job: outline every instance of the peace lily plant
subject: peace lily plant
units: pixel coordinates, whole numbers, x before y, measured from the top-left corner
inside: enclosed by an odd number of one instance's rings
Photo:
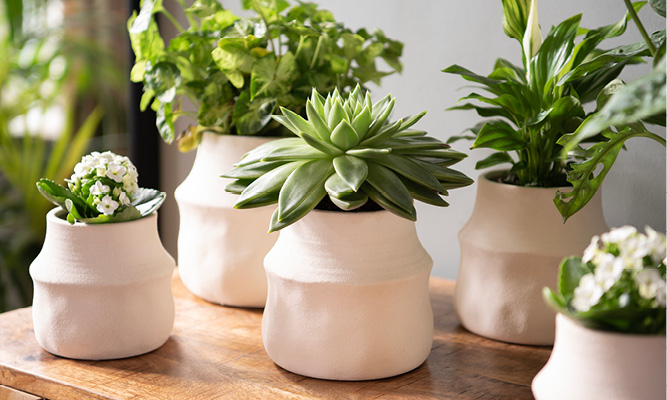
[[[665,273],[666,242],[665,236],[647,227],[646,234],[640,234],[634,227],[626,226],[592,238],[591,243],[584,252],[582,257],[568,257],[561,265],[557,292],[544,287],[544,298],[553,308],[586,326],[596,329],[639,334],[665,334],[665,311],[667,294],[666,290]]]
[[[370,95],[358,86],[346,99],[335,90],[324,98],[314,88],[306,106],[307,120],[286,108],[281,108],[282,115],[272,117],[298,137],[281,139],[264,144],[249,152],[224,177],[237,179],[226,190],[240,195],[234,208],[249,208],[279,203],[272,217],[270,231],[277,231],[297,221],[320,204],[330,201],[335,209],[349,211],[362,208],[373,209],[383,208],[399,216],[412,220],[417,219],[413,199],[437,206],[448,206],[441,196],[446,195],[448,190],[470,185],[473,181],[464,174],[449,167],[464,158],[465,154],[450,149],[448,145],[434,138],[425,136],[427,132],[410,129],[426,112],[394,122],[388,122],[396,100],[389,95],[372,104]]]
[[[74,172],[70,179],[66,179],[67,188],[51,180],[43,178],[37,183],[37,188],[44,197],[67,212],[67,220],[71,225],[78,221],[91,224],[130,221],[150,215],[159,208],[165,198],[166,194],[153,189],[139,188],[138,183],[138,174],[136,168],[128,157],[117,155],[109,151],[103,153],[95,152],[84,156],[74,168]]]
[[[475,110],[481,117],[493,117],[470,129],[473,135],[454,137],[449,142],[465,138],[475,140],[471,148],[489,148],[496,151],[475,166],[479,169],[504,164],[511,166],[508,174],[502,178],[503,182],[522,186],[539,187],[573,186],[573,191],[558,192],[554,202],[566,220],[588,203],[598,189],[626,140],[632,137],[648,137],[664,145],[665,139],[646,130],[640,119],[665,126],[665,84],[664,63],[665,31],[661,30],[648,36],[635,13],[646,3],[641,2],[632,4],[626,0],[629,13],[617,23],[594,29],[580,27],[581,14],[569,18],[552,28],[544,38],[540,30],[536,0],[503,0],[503,27],[506,35],[519,41],[522,51],[522,66],[517,66],[502,58],[497,59],[492,74],[482,76],[455,64],[442,71],[459,75],[464,79],[478,84],[487,94],[471,93],[461,99],[482,103],[464,103],[451,108],[455,110]],[[623,86],[617,77],[626,65],[638,63],[646,56],[652,56],[656,63],[655,72],[628,89],[629,93],[612,101],[609,96]],[[629,18],[634,19],[643,34],[644,41],[607,50],[599,48],[603,41],[624,34]],[[664,0],[651,1],[651,6],[664,16]],[[590,113],[585,110],[583,105],[597,99],[597,109]],[[596,143],[584,149],[578,145],[583,142]]]
[[[349,91],[358,83],[379,82],[382,77],[401,70],[402,43],[386,37],[382,31],[369,32],[363,28],[353,31],[336,20],[330,11],[321,9],[314,3],[291,4],[285,0],[242,0],[243,8],[255,12],[253,17],[239,17],[215,0],[197,0],[190,7],[182,0],[178,0],[190,26],[184,28],[163,5],[162,0],[144,0],[139,14],[133,14],[127,24],[136,62],[131,72],[131,81],[144,83],[144,94],[141,101],[141,110],[149,106],[157,112],[156,125],[163,139],[168,143],[178,141],[180,149],[185,151],[197,146],[203,133],[269,136],[290,136],[289,132],[270,117],[281,105],[303,115],[303,107],[312,87],[328,92],[336,88],[342,91]],[[156,19],[159,14],[167,18],[177,30],[177,36],[166,45],[159,31]],[[182,132],[175,132],[174,123],[181,116],[191,116],[198,122]],[[378,70],[375,62],[380,57],[391,69],[387,72]],[[183,97],[191,102],[197,111],[189,111],[180,106]]]

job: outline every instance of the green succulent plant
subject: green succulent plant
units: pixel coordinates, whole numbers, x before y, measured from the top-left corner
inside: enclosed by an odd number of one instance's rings
[[[281,108],[282,115],[273,115],[274,119],[298,136],[268,142],[247,153],[224,177],[237,179],[225,189],[240,196],[234,208],[249,208],[278,203],[278,207],[272,216],[270,232],[279,230],[297,221],[313,209],[327,196],[340,210],[349,211],[373,203],[399,216],[416,221],[413,199],[437,206],[448,206],[441,196],[446,195],[448,190],[469,185],[474,181],[462,173],[448,167],[467,157],[463,153],[451,150],[450,146],[437,139],[425,136],[427,132],[409,129],[424,116],[426,112],[394,122],[388,122],[396,100],[390,94],[373,104],[369,92],[363,92],[358,85],[346,100],[335,90],[325,99],[313,88],[311,97],[306,103],[307,120],[285,108]]]

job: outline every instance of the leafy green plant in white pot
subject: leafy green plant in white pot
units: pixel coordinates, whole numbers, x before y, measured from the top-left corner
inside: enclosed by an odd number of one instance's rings
[[[626,226],[594,237],[582,257],[569,257],[561,263],[557,292],[545,287],[544,296],[547,303],[558,312],[555,345],[549,361],[533,380],[532,389],[537,400],[562,399],[584,400],[593,398],[650,400],[664,398],[666,369],[665,355],[666,293],[665,271],[666,237],[646,226],[646,234],[638,233],[634,227]]]
[[[69,358],[98,360],[121,358],[142,354],[160,347],[169,337],[174,322],[174,304],[171,289],[171,278],[175,263],[163,247],[157,232],[157,210],[165,198],[164,192],[137,187],[137,170],[128,158],[108,152],[85,155],[76,166],[66,188],[48,179],[41,179],[37,184],[39,191],[49,200],[58,206],[46,214],[47,227],[43,248],[29,268],[34,284],[33,313],[34,332],[38,343],[50,353]]]
[[[345,100],[335,91],[325,99],[314,90],[306,105],[307,120],[284,108],[282,116],[273,117],[298,136],[267,143],[247,153],[225,177],[238,179],[227,189],[240,195],[235,207],[242,208],[278,203],[270,224],[270,231],[281,231],[278,240],[264,260],[269,285],[268,298],[262,321],[262,336],[267,353],[278,365],[290,371],[312,377],[340,380],[365,380],[392,376],[417,368],[427,357],[432,346],[433,318],[428,291],[428,283],[432,262],[416,236],[414,199],[438,206],[448,205],[441,197],[450,189],[471,185],[472,180],[450,167],[466,156],[436,139],[425,136],[425,132],[410,129],[425,113],[390,123],[388,119],[395,101],[388,96],[373,104],[369,94],[357,88]]]
[[[365,29],[351,31],[335,20],[329,11],[320,9],[313,3],[290,4],[282,0],[243,0],[244,8],[254,11],[256,16],[242,18],[223,8],[217,0],[200,0],[188,7],[180,1],[190,26],[186,29],[174,22],[178,35],[166,45],[159,34],[155,20],[158,14],[176,20],[158,1],[145,0],[139,14],[127,21],[136,60],[131,76],[133,81],[144,83],[143,107],[151,106],[157,113],[156,124],[164,140],[169,143],[176,141],[183,150],[199,146],[191,173],[175,192],[180,214],[178,249],[179,272],[186,287],[195,294],[211,302],[235,306],[262,307],[266,299],[266,280],[262,264],[264,256],[275,242],[275,235],[267,235],[264,222],[274,212],[270,208],[231,212],[236,197],[225,192],[224,187],[231,181],[220,179],[219,174],[230,169],[233,163],[253,147],[281,136],[292,136],[291,132],[270,117],[281,105],[305,116],[304,104],[313,87],[323,91],[352,89],[357,83],[378,82],[385,75],[401,69],[402,44],[388,38],[379,30],[371,34]],[[174,121],[182,116],[195,118],[197,122],[178,135],[174,130]],[[391,68],[390,73],[377,70],[375,61],[381,57]],[[194,104],[195,113],[180,107],[181,97]]]
[[[462,110],[474,109],[481,117],[493,117],[470,129],[473,135],[452,138],[449,142],[464,138],[474,139],[473,148],[490,148],[497,151],[475,165],[478,169],[504,164],[511,164],[511,169],[486,173],[478,182],[477,198],[472,217],[460,232],[461,260],[455,298],[455,307],[461,323],[470,331],[493,339],[523,344],[548,345],[554,341],[555,314],[541,302],[541,288],[556,282],[558,262],[565,256],[581,253],[592,236],[607,230],[598,189],[626,139],[636,136],[651,137],[664,145],[664,138],[644,132],[629,136],[627,126],[620,125],[613,130],[582,138],[595,144],[586,149],[577,146],[578,133],[597,112],[586,113],[583,104],[597,99],[598,109],[603,107],[612,88],[619,85],[613,80],[627,64],[639,62],[643,56],[650,55],[648,44],[643,42],[604,51],[597,48],[603,40],[621,35],[626,30],[629,14],[615,24],[591,30],[579,26],[581,15],[576,15],[553,27],[543,40],[539,27],[536,0],[503,0],[505,34],[521,42],[523,67],[516,66],[503,59],[498,59],[494,70],[488,77],[478,75],[457,65],[450,66],[443,72],[456,74],[479,85],[488,95],[472,93],[462,99],[478,101],[484,105],[465,103],[451,108]],[[652,40],[664,44],[664,30],[653,35]],[[661,119],[655,110],[651,116],[664,125],[664,105]],[[632,14],[644,4],[630,6]],[[564,150],[568,142],[570,151]]]

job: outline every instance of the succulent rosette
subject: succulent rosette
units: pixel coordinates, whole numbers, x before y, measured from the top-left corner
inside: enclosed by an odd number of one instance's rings
[[[582,257],[570,257],[564,260],[560,267],[560,273],[557,293],[548,288],[543,289],[546,302],[557,310],[592,328],[631,333],[665,333],[667,294],[665,259],[667,243],[664,235],[646,226],[645,234],[639,233],[634,227],[625,226],[592,238],[591,243],[584,252]]]
[[[234,208],[248,208],[279,203],[271,221],[270,231],[276,231],[299,220],[324,200],[333,203],[339,210],[350,211],[372,203],[399,216],[412,220],[417,219],[413,199],[437,206],[449,205],[442,197],[448,194],[448,190],[469,185],[474,181],[462,173],[449,167],[467,156],[437,139],[427,136],[425,131],[410,129],[426,112],[393,122],[388,121],[396,100],[389,95],[373,104],[370,95],[358,87],[344,100],[336,89],[324,99],[314,88],[311,97],[306,103],[307,120],[287,109],[281,107],[282,115],[272,117],[299,137],[268,142],[247,153],[224,177],[237,179],[225,189],[240,196]]]
[[[138,188],[138,171],[128,157],[122,156],[107,151],[101,153],[96,151],[84,156],[80,162],[74,167],[74,172],[70,179],[66,179],[67,184],[66,188],[49,179],[42,179],[37,183],[37,187],[41,194],[51,202],[67,211],[67,221],[73,224],[76,221],[88,223],[100,223],[130,221],[149,215],[160,207],[165,198],[165,193],[152,189]]]

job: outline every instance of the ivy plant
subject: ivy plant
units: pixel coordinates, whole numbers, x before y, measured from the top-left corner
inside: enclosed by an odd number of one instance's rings
[[[650,55],[651,46],[664,48],[665,30],[657,32],[645,41],[605,51],[599,47],[604,40],[623,35],[629,20],[646,3],[636,3],[629,7],[629,13],[616,23],[595,29],[587,29],[580,26],[581,14],[569,18],[553,27],[543,39],[540,29],[536,0],[503,0],[503,27],[506,35],[520,42],[522,53],[522,66],[515,65],[503,58],[497,59],[494,69],[488,76],[480,75],[458,65],[449,66],[442,72],[459,75],[464,79],[478,84],[487,94],[473,92],[461,99],[465,103],[449,108],[453,110],[474,110],[482,117],[489,118],[468,130],[473,134],[451,137],[449,142],[464,139],[474,140],[472,148],[489,148],[496,151],[476,164],[478,169],[509,163],[509,171],[502,182],[524,186],[555,187],[574,185],[587,179],[589,183],[584,190],[558,195],[557,203],[564,196],[575,196],[577,207],[557,206],[565,219],[572,215],[590,199],[599,186],[608,168],[594,180],[576,167],[595,155],[600,147],[594,147],[589,150],[569,153],[570,159],[562,159],[561,155],[569,134],[574,133],[591,114],[584,109],[584,104],[597,100],[601,104],[620,73],[626,65],[641,62],[643,57]],[[578,137],[585,142],[604,143],[611,141],[608,135],[597,133]],[[661,122],[664,126],[664,106]]]
[[[157,112],[156,124],[163,139],[168,143],[178,140],[180,149],[185,150],[196,147],[202,131],[224,134],[273,136],[290,135],[288,131],[270,117],[281,105],[303,115],[305,102],[313,87],[325,93],[336,88],[342,92],[350,91],[356,84],[379,82],[382,77],[401,70],[402,43],[388,38],[379,29],[372,33],[364,28],[354,31],[335,20],[331,12],[318,8],[316,4],[303,2],[293,5],[286,0],[242,0],[243,8],[256,12],[254,17],[240,17],[225,8],[216,0],[198,0],[188,7],[183,0],[176,0],[181,6],[190,26],[184,29],[164,7],[161,0],[144,0],[139,14],[133,14],[127,23],[136,62],[131,72],[131,81],[144,83],[144,93],[141,103],[142,110],[149,106]],[[166,45],[160,34],[156,21],[158,14],[172,22],[179,33]],[[198,121],[183,132],[174,132],[174,121],[181,115],[189,115]],[[194,104],[196,112],[187,111],[180,106],[183,96]],[[377,59],[382,59],[390,68],[386,72],[378,69]]]
[[[448,190],[470,185],[473,181],[462,173],[449,167],[463,159],[467,155],[453,150],[447,144],[426,135],[425,131],[409,129],[424,116],[425,112],[393,122],[388,121],[396,101],[389,95],[373,104],[369,94],[358,87],[345,99],[335,90],[324,99],[314,88],[311,97],[306,103],[307,120],[285,108],[281,108],[282,114],[273,118],[297,136],[268,142],[247,153],[224,177],[236,179],[225,189],[240,196],[234,208],[249,208],[279,203],[272,217],[270,231],[277,231],[297,221],[323,202],[332,202],[334,210],[351,211],[369,205],[379,206],[401,217],[413,220],[417,219],[413,199],[437,206],[449,205],[442,197],[448,194]]]

